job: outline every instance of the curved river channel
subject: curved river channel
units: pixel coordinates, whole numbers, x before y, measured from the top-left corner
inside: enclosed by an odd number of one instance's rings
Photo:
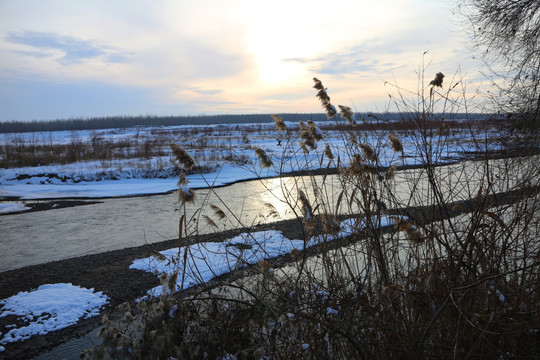
[[[121,198],[99,199],[100,203],[42,211],[0,216],[1,239],[0,243],[0,271],[4,271],[47,262],[131,247],[178,238],[178,223],[181,213],[176,192],[168,194]],[[291,218],[295,216],[287,205],[283,203],[280,184],[284,181],[296,181],[291,178],[276,178],[241,182],[220,188],[196,190],[196,203],[186,205],[187,217],[198,216],[198,221],[191,221],[188,229],[192,232],[196,230],[201,234]],[[218,205],[228,216],[224,219],[220,220],[209,205]],[[265,203],[271,203],[280,216],[269,216],[270,209]],[[200,215],[208,215],[219,228],[212,227]],[[309,178],[293,178],[297,181]]]
[[[188,219],[193,218],[188,227],[190,234],[197,232],[201,234],[294,218],[297,216],[284,199],[294,204],[298,197],[295,191],[284,193],[283,189],[303,188],[309,199],[315,199],[312,188],[320,188],[316,197],[324,197],[323,203],[335,204],[343,188],[339,182],[341,176],[331,175],[324,180],[326,186],[322,189],[323,176],[307,177],[289,177],[247,181],[213,189],[196,190],[196,201],[181,209],[175,193],[160,195],[103,199],[98,203],[80,206],[0,216],[0,272],[12,269],[85,255],[138,246],[178,238],[178,224],[180,216],[185,211]],[[470,162],[437,167],[436,170],[448,202],[472,198],[477,193],[482,173],[480,163]],[[430,203],[430,199],[423,195],[429,193],[425,174],[423,169],[396,171],[394,199],[408,206]],[[512,182],[520,178],[519,169],[501,168],[500,173],[512,177]],[[220,220],[212,208],[212,203],[224,211],[227,216]],[[356,213],[359,209],[342,205],[339,212]],[[272,205],[274,211],[279,216],[269,216],[270,210],[268,203]],[[218,228],[211,226],[204,215],[210,218]],[[498,164],[497,160],[490,163],[492,167]]]

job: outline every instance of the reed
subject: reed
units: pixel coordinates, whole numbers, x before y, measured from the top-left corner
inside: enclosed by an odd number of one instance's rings
[[[104,340],[115,339],[107,349],[123,349],[127,343],[137,358],[346,358],[350,359],[443,358],[534,358],[540,351],[538,328],[539,323],[540,213],[538,162],[535,156],[492,159],[488,148],[476,137],[483,158],[475,163],[472,172],[470,162],[441,166],[454,133],[437,132],[433,125],[466,106],[466,95],[443,85],[441,72],[428,83],[420,72],[419,87],[410,99],[397,84],[391,100],[409,124],[407,132],[396,129],[378,133],[366,132],[356,123],[351,108],[342,105],[339,117],[321,80],[314,78],[316,96],[341,132],[343,143],[337,155],[333,153],[325,130],[312,123],[299,122],[295,130],[288,126],[283,143],[283,154],[299,154],[296,165],[299,170],[315,165],[322,170],[322,175],[289,176],[273,194],[295,217],[304,244],[277,258],[260,258],[250,266],[243,262],[226,277],[174,294],[171,275],[163,275],[165,295],[140,305],[138,334],[132,333],[133,326],[119,320],[114,327],[109,317],[103,321],[107,330]],[[222,198],[219,206],[210,207],[218,222],[206,215],[200,217],[219,228],[219,221],[237,221],[239,226],[255,231],[251,224],[243,224],[240,216],[229,212]],[[261,168],[279,167],[277,155],[271,159],[262,148],[254,150]],[[259,244],[248,234],[245,244],[235,244],[242,260],[242,251]],[[406,168],[407,162],[413,158],[419,161],[416,167]],[[184,262],[190,251],[187,244],[182,251]],[[185,269],[180,266],[175,279],[175,285]],[[185,165],[184,156],[177,151],[178,162]],[[283,119],[272,116],[276,129]],[[274,206],[269,206],[268,213],[277,212]],[[448,111],[441,115],[436,108]],[[462,79],[452,79],[453,85]]]

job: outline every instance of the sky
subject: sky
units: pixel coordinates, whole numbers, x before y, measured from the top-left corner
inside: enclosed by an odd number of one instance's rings
[[[384,111],[393,88],[384,81],[412,90],[417,89],[419,69],[426,65],[425,78],[432,78],[439,70],[450,78],[459,72],[473,83],[477,83],[479,66],[469,48],[458,16],[453,14],[456,0],[344,0],[324,1],[186,0],[0,0],[0,121],[21,121],[104,116],[237,114],[254,113],[309,113],[322,111],[312,87],[314,77],[321,79],[335,104],[347,105],[358,111]]]

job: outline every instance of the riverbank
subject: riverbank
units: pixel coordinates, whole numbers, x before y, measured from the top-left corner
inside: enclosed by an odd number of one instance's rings
[[[177,241],[173,239],[163,242],[63,260],[11,270],[0,273],[0,299],[4,299],[23,291],[28,291],[36,288],[43,284],[62,283],[69,283],[102,292],[109,297],[109,302],[102,314],[126,301],[133,301],[138,298],[145,295],[148,290],[159,285],[159,280],[154,274],[129,268],[133,260],[140,258],[147,257],[151,250],[160,251],[178,246]],[[13,359],[32,358],[55,347],[70,339],[83,336],[100,325],[100,317],[96,316],[85,320],[80,320],[77,324],[70,327],[43,335],[34,336],[25,341],[21,341],[5,345],[6,350],[0,353],[0,358],[8,360]],[[274,223],[261,225],[251,229],[240,229],[198,236],[197,242],[218,241],[235,236],[243,232],[274,229],[282,231],[284,235],[291,239],[302,238],[301,226],[297,220],[288,220]],[[8,317],[0,318],[0,328],[2,333],[5,325],[12,323],[12,318]],[[188,241],[196,241],[192,238]]]

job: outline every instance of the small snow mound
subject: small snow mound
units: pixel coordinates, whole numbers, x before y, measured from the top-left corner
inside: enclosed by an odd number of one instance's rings
[[[10,329],[0,341],[0,345],[18,341],[23,341],[34,335],[43,335],[49,332],[65,328],[76,323],[80,320],[99,315],[99,309],[107,303],[108,297],[101,292],[94,292],[94,289],[89,289],[67,283],[41,285],[38,289],[28,292],[21,292],[9,298],[0,300],[0,318],[12,315],[17,316],[17,325],[13,324],[5,326]]]

